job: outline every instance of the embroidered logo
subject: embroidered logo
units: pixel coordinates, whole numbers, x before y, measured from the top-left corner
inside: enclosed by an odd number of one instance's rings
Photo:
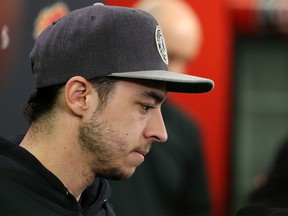
[[[43,8],[39,13],[34,23],[34,30],[33,35],[35,39],[39,36],[41,32],[53,22],[67,14],[70,11],[67,5],[61,2],[57,2],[59,3],[56,3],[51,6]]]
[[[158,51],[158,52],[162,59],[165,64],[168,65],[168,56],[166,47],[164,38],[160,26],[157,26],[155,32],[155,38]]]

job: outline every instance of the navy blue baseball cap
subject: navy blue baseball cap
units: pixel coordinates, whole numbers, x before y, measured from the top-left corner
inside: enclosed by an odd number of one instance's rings
[[[177,92],[196,93],[207,92],[214,88],[214,82],[210,79],[168,71],[168,57],[164,38],[160,27],[155,19],[148,13],[138,9],[115,6],[109,6],[97,3],[91,6],[72,11],[65,16],[54,22],[44,30],[36,40],[30,55],[32,70],[35,78],[36,88],[48,87],[53,85],[64,84],[73,76],[82,76],[88,80],[107,76],[123,78],[156,80],[166,82],[167,91]]]

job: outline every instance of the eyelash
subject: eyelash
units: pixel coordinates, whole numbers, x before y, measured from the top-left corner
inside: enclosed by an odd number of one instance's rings
[[[142,106],[144,111],[147,112],[151,109],[155,108],[153,107],[155,106],[147,105],[143,104]]]

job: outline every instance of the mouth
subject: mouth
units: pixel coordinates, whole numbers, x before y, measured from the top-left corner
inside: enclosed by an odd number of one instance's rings
[[[146,157],[149,151],[149,149],[135,149],[133,152],[134,158],[135,158],[137,162],[137,166],[141,164],[143,161],[144,163],[145,157],[145,155]]]
[[[139,153],[140,154],[144,157],[148,154],[149,150],[136,150],[135,152]]]

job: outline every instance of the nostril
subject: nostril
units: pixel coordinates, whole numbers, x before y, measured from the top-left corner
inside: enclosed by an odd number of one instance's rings
[[[167,141],[168,140],[168,136],[166,131],[165,133],[157,136],[154,136],[154,141],[156,142],[163,143]]]

